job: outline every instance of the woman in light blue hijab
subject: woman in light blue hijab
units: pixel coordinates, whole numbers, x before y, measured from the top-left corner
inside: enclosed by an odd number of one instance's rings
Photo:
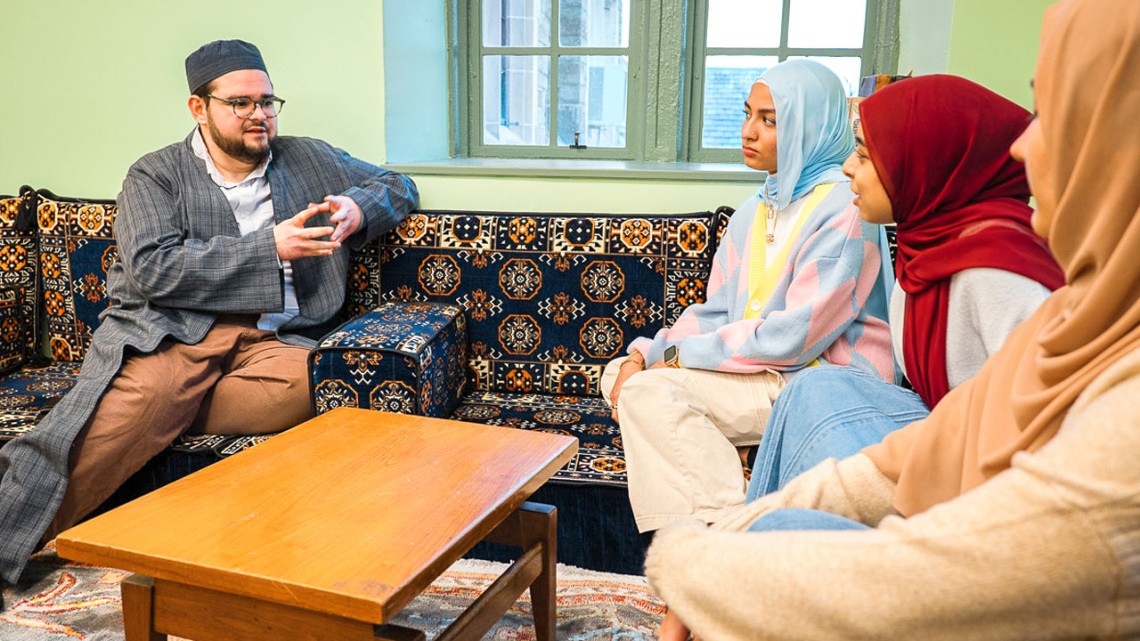
[[[849,123],[847,97],[840,79],[822,64],[807,59],[796,59],[777,64],[763,73],[755,82],[766,85],[771,93],[778,116],[777,141],[778,172],[767,177],[762,192],[767,192],[767,204],[784,211],[793,200],[799,199],[820,183],[846,182],[841,166],[854,150],[853,130]]]
[[[672,326],[630,344],[629,357],[606,368],[614,390],[608,394],[621,430],[626,458],[630,501],[639,530],[647,533],[691,516],[710,523],[744,502],[746,485],[740,452],[755,452],[778,394],[801,370],[822,364],[847,366],[879,380],[894,380],[894,370],[886,317],[887,266],[881,227],[860,220],[842,164],[855,149],[846,93],[839,78],[822,64],[808,60],[790,60],[771,67],[756,80],[745,102],[741,136],[744,165],[768,174],[759,191],[736,210],[717,250],[705,303],[689,306]],[[688,630],[671,613],[661,625],[661,639],[685,639]]]
[[[639,531],[649,532],[689,516],[708,521],[745,501],[745,480],[738,450],[758,445],[774,401],[787,382],[805,368],[824,363],[849,366],[886,380],[894,379],[884,289],[880,283],[880,228],[860,220],[842,165],[854,146],[842,83],[829,69],[813,61],[797,60],[773,66],[756,82],[745,102],[740,144],[746,166],[770,173],[759,193],[737,208],[719,244],[709,278],[707,301],[687,307],[672,325],[630,343],[627,358],[609,363],[602,377],[602,392],[613,404],[626,456],[630,502]]]

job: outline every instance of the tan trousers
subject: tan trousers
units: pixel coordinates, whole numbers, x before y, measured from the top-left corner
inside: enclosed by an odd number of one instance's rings
[[[785,383],[781,374],[769,371],[753,374],[734,374],[692,369],[657,368],[643,371],[630,377],[620,388],[618,414],[627,466],[629,497],[638,528],[641,532],[653,531],[681,519],[694,517],[711,523],[721,511],[744,504],[746,485],[737,448],[759,444],[775,398]],[[607,402],[620,366],[621,359],[610,362],[602,373],[601,390]]]
[[[309,350],[280,342],[273,333],[255,328],[255,317],[222,317],[198,344],[189,345],[166,339],[154,353],[129,355],[71,449],[71,476],[61,506],[44,539],[48,540],[79,521],[112,495],[122,483],[187,430],[210,434],[261,434],[287,429],[311,417],[306,359]]]

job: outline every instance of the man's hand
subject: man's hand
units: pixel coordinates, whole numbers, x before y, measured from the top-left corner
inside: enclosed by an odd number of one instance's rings
[[[277,224],[273,229],[278,258],[284,262],[306,257],[331,255],[340,246],[340,242],[332,240],[324,241],[318,239],[326,237],[335,232],[332,226],[304,227],[305,222],[318,213],[330,210],[328,202],[319,204],[313,204],[289,219]]]
[[[332,213],[330,220],[338,225],[329,240],[336,242],[341,242],[359,229],[363,219],[363,214],[356,202],[347,196],[340,195],[324,197],[324,203]]]

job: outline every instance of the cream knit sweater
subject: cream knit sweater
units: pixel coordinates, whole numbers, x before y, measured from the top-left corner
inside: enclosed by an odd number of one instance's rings
[[[1140,639],[1140,354],[1138,350],[1098,377],[1073,406],[1056,438],[1036,452],[1015,455],[1012,468],[963,496],[908,519],[899,518],[891,508],[894,486],[865,455],[826,461],[777,492],[741,508],[710,528],[691,521],[660,530],[646,558],[646,573],[654,589],[703,641],[776,639],[783,640],[887,639],[958,640]],[[878,527],[867,532],[740,532],[762,514],[784,507],[820,508]]]

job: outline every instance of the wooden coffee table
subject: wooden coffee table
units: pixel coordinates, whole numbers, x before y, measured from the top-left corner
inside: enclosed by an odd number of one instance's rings
[[[342,407],[76,527],[57,537],[58,554],[66,558],[135,572],[122,585],[126,640],[157,640],[168,634],[199,640],[286,639],[335,640],[424,638],[421,632],[388,624],[409,602],[477,542],[486,539],[522,547],[521,556],[438,639],[479,639],[528,587],[531,591],[537,638],[554,641],[555,620],[556,515],[553,508],[524,501],[576,453],[577,440],[566,436]]]

